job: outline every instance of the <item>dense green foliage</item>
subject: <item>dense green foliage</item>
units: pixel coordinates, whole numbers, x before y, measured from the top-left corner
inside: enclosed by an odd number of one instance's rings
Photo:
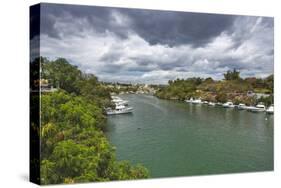
[[[54,61],[49,61],[43,58],[42,65],[43,63],[42,78],[50,80],[54,84],[59,84],[60,88],[57,92],[47,92],[42,94],[41,99],[41,127],[40,131],[41,143],[41,171],[40,176],[42,184],[51,184],[98,181],[120,180],[148,178],[148,170],[140,165],[132,166],[128,161],[117,161],[115,155],[114,147],[109,142],[105,136],[104,131],[106,118],[103,114],[103,109],[110,99],[110,95],[106,88],[97,79],[94,75],[83,74],[76,67],[71,65],[64,59],[58,59]]]
[[[275,76],[272,75],[268,76],[268,77],[264,79],[252,77],[248,78],[245,79],[246,83],[247,82],[253,86],[255,92],[260,93],[264,93],[271,94],[273,93],[274,81],[274,77]]]
[[[172,99],[183,100],[192,96],[195,95],[196,89],[196,85],[202,82],[200,78],[193,78],[189,79],[185,79],[187,80],[179,79],[178,79],[174,81],[169,81],[169,86],[167,87],[165,87],[158,91],[156,94],[158,97],[168,99]]]
[[[70,93],[75,92],[73,93],[78,93],[79,89],[76,85],[77,81],[78,81],[82,79],[82,73],[77,67],[72,65],[68,63],[66,59],[60,58],[54,61],[49,61],[49,60],[45,58],[41,58],[41,64],[42,72],[41,74],[42,78],[45,78],[50,80],[52,85],[56,87],[59,87],[65,90]]]
[[[259,102],[263,102],[267,105],[273,104],[273,75],[268,76],[268,77],[263,79],[259,78],[246,78],[244,79],[240,78],[240,72],[234,69],[233,71],[228,71],[224,74],[225,80],[216,81],[211,78],[201,79],[203,78],[197,78],[179,79],[172,81],[171,80],[168,82],[168,86],[160,88],[155,95],[160,98],[167,99],[179,100],[183,100],[191,98],[191,97],[214,102],[225,102],[229,100],[233,101],[235,104],[244,103],[248,105],[252,105]],[[270,95],[267,97],[262,97],[258,99],[254,96],[248,94],[249,91]]]
[[[224,75],[225,80],[239,80],[240,78],[240,72],[235,69],[233,71],[229,70]]]
[[[95,75],[91,74],[85,74],[80,71],[77,66],[71,65],[66,59],[60,58],[53,61],[49,61],[49,60],[45,58],[41,58],[41,65],[42,69],[41,74],[41,78],[46,79],[55,87],[58,87],[68,92],[76,95],[80,95],[96,103],[99,107],[110,106],[110,90],[106,86],[101,83]]]

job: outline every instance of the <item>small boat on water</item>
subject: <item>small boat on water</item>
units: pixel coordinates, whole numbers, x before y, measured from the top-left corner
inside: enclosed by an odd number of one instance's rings
[[[210,102],[209,101],[208,106],[214,106],[217,105],[213,102]]]
[[[208,104],[210,102],[207,101],[203,101],[203,104]]]
[[[186,99],[185,102],[190,103],[192,103],[193,99],[192,96],[190,99]]]
[[[252,111],[250,110],[257,108],[254,106],[248,106],[243,109],[245,109],[249,111]]]
[[[251,106],[246,109],[252,112],[262,112],[266,111],[265,105],[264,105],[261,103],[259,103],[259,104],[255,106]]]
[[[196,99],[191,102],[193,104],[200,104],[204,103],[200,100],[202,99]]]
[[[115,98],[111,100],[113,101],[111,102],[118,103],[123,102],[125,101],[120,98]]]
[[[231,102],[230,101],[225,103],[222,105],[224,108],[234,108],[236,106]]]
[[[133,112],[133,108],[131,107],[127,107],[123,105],[117,105],[115,109],[107,109],[106,112],[107,115],[111,115],[124,114],[131,113]]]
[[[237,109],[242,110],[248,109],[247,108],[247,106],[245,104],[241,103],[238,105],[237,104]]]
[[[116,108],[107,108],[106,110],[106,114],[109,115],[124,114],[131,113],[133,112],[133,108],[128,105],[128,101],[124,100],[117,96],[111,96],[112,102],[114,103],[115,107]]]
[[[217,102],[216,105],[219,106],[223,106],[223,103],[219,102]]]
[[[122,99],[120,97],[112,95],[111,98],[112,100],[117,99]]]
[[[111,96],[112,100],[111,101],[117,105],[123,105],[128,104],[128,101],[124,100],[117,96]]]
[[[274,105],[269,106],[266,110],[266,113],[269,114],[274,114]]]
[[[128,101],[124,100],[120,101],[114,103],[117,105],[124,105],[124,106],[128,105]],[[114,102],[114,101],[113,100],[113,102]]]

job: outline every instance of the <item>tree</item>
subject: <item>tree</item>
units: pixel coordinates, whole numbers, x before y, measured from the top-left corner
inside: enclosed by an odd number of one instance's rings
[[[227,95],[224,93],[219,93],[215,98],[218,102],[222,102],[223,103],[227,102]]]
[[[80,80],[82,75],[82,73],[77,67],[70,64],[67,60],[63,58],[59,58],[54,61],[49,61],[45,58],[41,58],[42,73],[41,74],[42,78],[45,79],[50,80],[52,84],[54,87],[58,87],[65,90],[70,93],[74,92],[74,93],[78,94],[80,89],[76,87],[76,82]]]
[[[265,82],[267,89],[268,89],[272,92],[270,93],[273,93],[274,87],[274,78],[273,74],[271,75],[266,78],[265,77]]]
[[[240,72],[238,71],[234,68],[233,71],[228,70],[227,73],[224,74],[225,81],[226,80],[239,80],[240,78]]]
[[[205,79],[204,82],[205,83],[213,83],[215,81],[210,77],[209,77]]]

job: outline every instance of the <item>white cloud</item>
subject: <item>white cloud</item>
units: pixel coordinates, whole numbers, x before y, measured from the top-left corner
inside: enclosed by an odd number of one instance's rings
[[[108,81],[140,82],[153,83],[167,83],[168,79],[185,78],[194,76],[201,77],[213,77],[216,79],[221,79],[225,70],[235,68],[240,69],[243,76],[266,76],[273,73],[273,28],[265,25],[262,18],[250,17],[238,17],[234,24],[231,32],[223,32],[203,47],[194,47],[190,44],[175,46],[162,45],[160,44],[152,45],[133,31],[128,31],[128,36],[123,38],[107,30],[103,34],[94,29],[85,18],[76,18],[66,14],[66,17],[55,19],[55,28],[61,38],[54,38],[48,35],[42,34],[40,39],[41,45],[41,55],[53,59],[59,57],[63,57],[67,59],[72,63],[77,65],[84,71],[96,74],[100,79]],[[119,12],[112,12],[113,22],[121,27],[128,27],[132,24],[130,18],[123,15]]]

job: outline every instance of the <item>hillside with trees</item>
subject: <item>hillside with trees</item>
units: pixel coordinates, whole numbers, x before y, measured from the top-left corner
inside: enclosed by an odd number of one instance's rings
[[[267,106],[273,103],[273,74],[263,79],[259,78],[252,77],[243,79],[240,76],[240,72],[235,69],[232,71],[227,71],[224,75],[224,80],[215,81],[211,78],[194,78],[170,80],[167,87],[163,87],[156,92],[156,96],[163,99],[182,100],[188,99],[192,97],[214,102],[225,102],[230,100],[236,104],[243,103],[249,105],[253,105],[259,102],[264,102]],[[262,97],[258,98],[248,93],[256,93],[263,94],[268,97]]]
[[[147,178],[149,174],[147,169],[141,165],[132,165],[127,161],[117,161],[115,154],[115,150],[106,137],[104,132],[106,124],[106,118],[103,112],[104,107],[111,105],[110,100],[110,94],[106,87],[92,74],[86,74],[80,71],[77,67],[72,65],[66,60],[61,58],[51,61],[45,58],[35,59],[41,64],[41,78],[46,80],[55,87],[59,87],[58,91],[52,92],[43,92],[41,98],[41,125],[40,129],[41,147],[41,157],[40,180],[42,184],[53,184],[100,181],[119,180],[138,179]]]

